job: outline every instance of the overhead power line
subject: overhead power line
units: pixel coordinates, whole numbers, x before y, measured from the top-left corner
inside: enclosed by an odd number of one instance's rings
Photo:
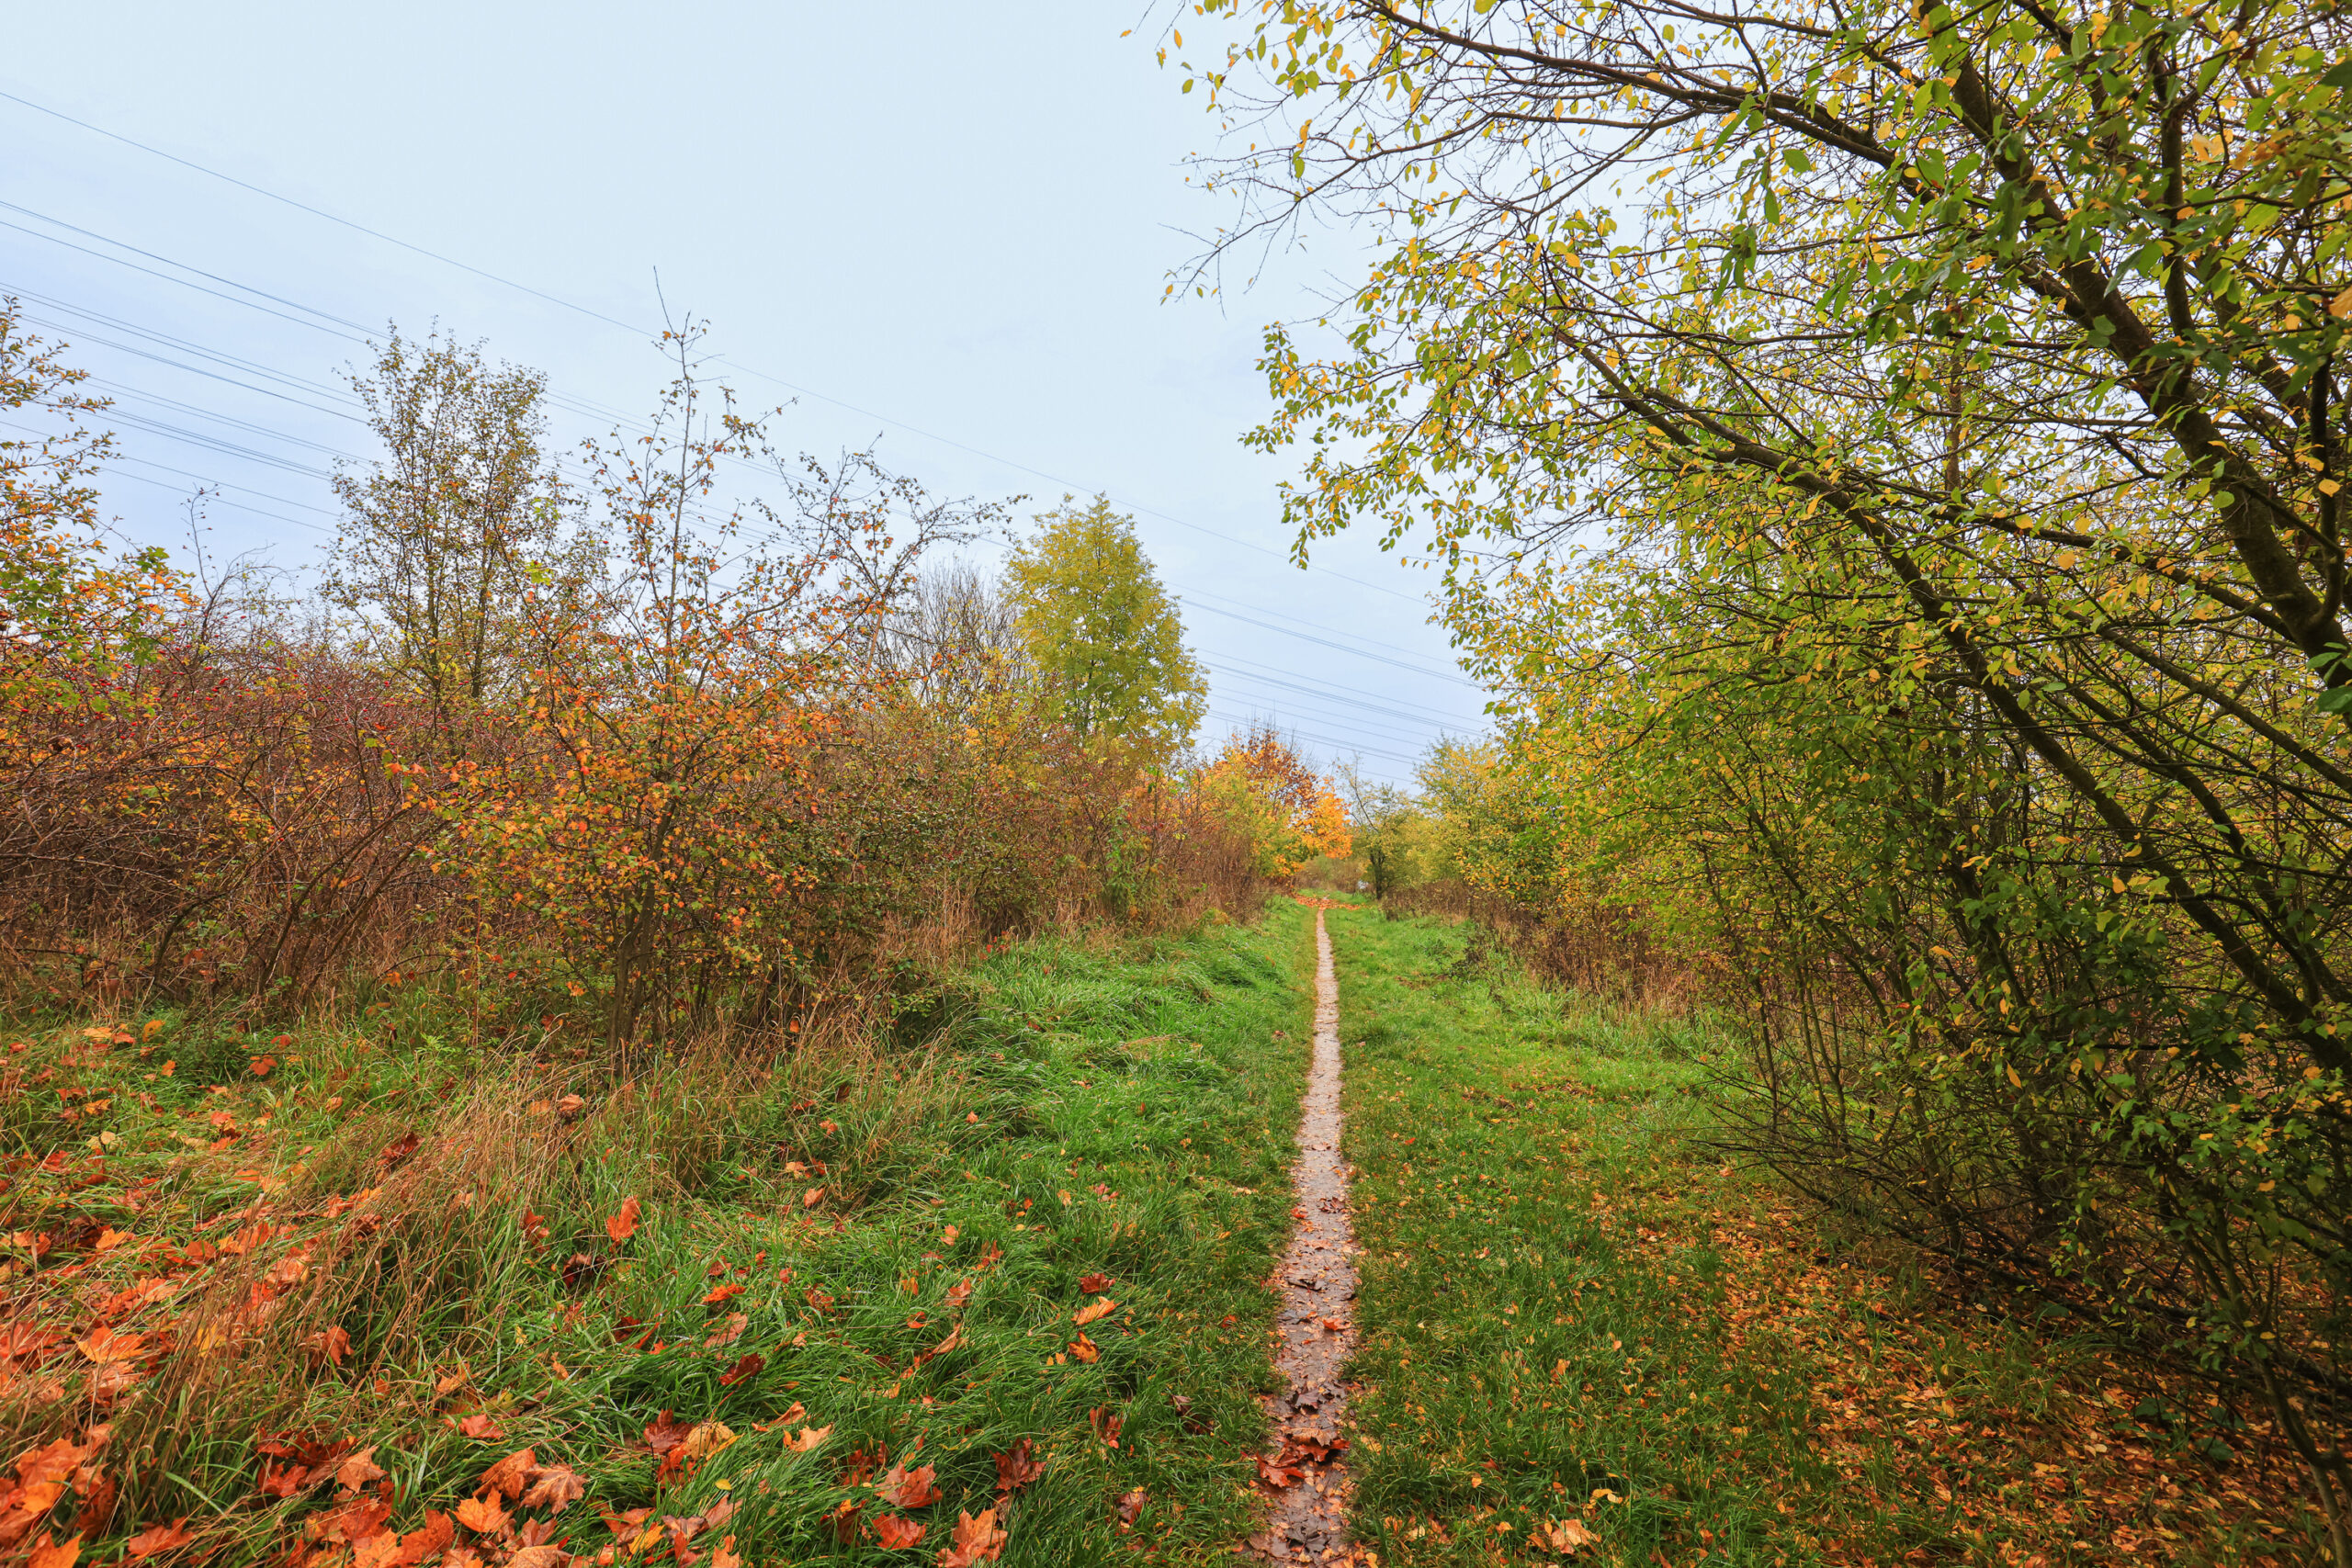
[[[1175,585],[1186,592],[1194,607],[1235,618],[1282,636],[1301,638],[1353,657],[1374,659],[1408,671],[1431,678],[1446,680],[1476,691],[1477,687],[1456,675],[1394,657],[1386,653],[1349,645],[1371,640],[1338,628],[1206,591],[1181,580],[1171,579]],[[116,317],[100,313],[53,297],[25,292],[21,297],[39,299],[45,308],[90,320],[102,320],[119,331],[172,346],[217,363],[234,365],[249,375],[268,378],[356,407],[356,400],[326,385],[283,373],[265,365]],[[356,415],[288,393],[282,393],[214,372],[167,355],[141,350],[91,334],[76,333],[83,341],[96,342],[160,365],[268,396],[314,412],[356,423]],[[266,425],[232,418],[119,383],[107,382],[123,394],[314,451],[353,461],[361,461],[355,454]],[[137,427],[230,457],[259,461],[311,477],[319,477],[316,468],[280,460],[232,443],[222,442],[200,433],[151,420],[126,410],[121,417]],[[1201,601],[1215,600],[1282,617],[1279,622],[1252,618]],[[1346,643],[1329,641],[1297,629],[1307,626],[1350,640]],[[1288,681],[1310,681],[1314,679],[1294,671],[1279,671]],[[1365,698],[1385,695],[1353,688],[1337,687]],[[1453,716],[1424,710],[1430,717],[1451,725]],[[324,511],[277,497],[281,503]],[[1418,715],[1396,714],[1410,722],[1421,722]],[[1364,705],[1343,698],[1332,698],[1351,707]],[[250,507],[244,509],[257,515],[273,515]],[[1220,662],[1236,662],[1227,656],[1220,656]],[[1386,702],[1400,703],[1404,700],[1387,696]],[[61,331],[70,330],[59,325],[43,322]],[[1414,707],[1421,705],[1404,702],[1403,706]],[[1336,683],[1318,682],[1328,687]]]
[[[388,233],[12,93],[0,90],[0,98],[364,235],[599,321],[648,337],[659,335],[654,329],[619,318]],[[1076,491],[1110,493],[1102,487],[1091,486],[948,437],[763,370],[729,360],[736,369],[806,396]],[[1121,502],[1131,510],[1286,561],[1289,552],[1230,535],[1128,500]],[[1307,569],[1391,596],[1419,602],[1420,597],[1322,566]],[[323,312],[313,312],[331,321],[342,320]]]

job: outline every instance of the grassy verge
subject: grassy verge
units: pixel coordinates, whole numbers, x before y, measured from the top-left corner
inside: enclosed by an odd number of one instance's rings
[[[1458,927],[1333,909],[1362,1263],[1357,1533],[1390,1564],[1487,1563],[1569,1551],[1603,1562],[1650,1564],[2296,1562],[2310,1550],[2309,1521],[2284,1456],[2194,1387],[2151,1378],[2082,1341],[2054,1342],[1962,1303],[1941,1280],[1893,1256],[1833,1234],[1705,1151],[1709,1040],[1692,1030],[1592,1011],[1464,955]]]
[[[961,978],[952,1021],[926,1046],[810,1048],[766,1071],[697,1056],[614,1081],[548,1052],[462,1061],[422,1028],[300,1032],[275,1042],[208,1039],[188,1023],[136,1018],[16,1041],[1,1063],[1,1435],[18,1474],[0,1483],[0,1557],[49,1541],[44,1568],[82,1561],[513,1563],[923,1562],[972,1539],[958,1518],[995,1507],[1008,1565],[1209,1557],[1244,1532],[1272,1302],[1262,1284],[1288,1223],[1285,1171],[1311,1018],[1311,928],[1286,904],[1258,926],[1119,951],[1047,942],[1010,950]]]

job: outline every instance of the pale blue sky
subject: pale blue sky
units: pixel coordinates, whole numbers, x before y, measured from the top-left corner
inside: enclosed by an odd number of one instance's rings
[[[1325,754],[1361,747],[1370,771],[1396,777],[1435,734],[1478,729],[1481,696],[1461,678],[1422,598],[1427,577],[1382,556],[1368,535],[1321,545],[1309,572],[1284,566],[1274,486],[1289,466],[1238,444],[1268,404],[1253,364],[1265,320],[1310,312],[1327,254],[1290,258],[1253,291],[1219,303],[1160,301],[1165,277],[1221,211],[1184,183],[1182,162],[1212,130],[1119,6],[915,4],[894,6],[520,5],[17,5],[0,91],[582,308],[574,310],[253,193],[18,103],[0,98],[0,282],[116,396],[128,460],[107,478],[107,504],[136,538],[175,542],[180,496],[198,479],[233,485],[212,513],[215,545],[307,565],[334,522],[324,470],[370,448],[336,391],[336,373],[388,320],[415,331],[433,321],[550,374],[567,440],[650,408],[662,368],[641,335],[594,319],[656,323],[655,269],[671,305],[708,317],[739,392],[756,404],[803,395],[776,426],[782,446],[826,453],[880,435],[884,458],[942,491],[993,497],[1103,489],[1137,517],[1149,551],[1185,602],[1189,639],[1214,672],[1216,721],[1279,718]],[[1332,239],[1329,265],[1351,272],[1346,243]]]

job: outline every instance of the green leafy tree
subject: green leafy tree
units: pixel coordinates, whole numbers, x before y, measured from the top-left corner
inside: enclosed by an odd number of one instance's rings
[[[1005,573],[1019,634],[1065,721],[1088,741],[1120,746],[1162,761],[1184,746],[1205,712],[1206,682],[1202,667],[1184,648],[1178,604],[1160,584],[1136,536],[1132,518],[1114,513],[1103,496],[1080,508],[1069,501],[1040,518],[1040,531],[1016,549]]]
[[[1487,0],[1471,6],[1347,0],[1258,7],[1205,0],[1228,36],[1187,68],[1234,135],[1208,174],[1242,201],[1219,244],[1253,248],[1312,218],[1343,218],[1377,235],[1370,273],[1326,321],[1270,330],[1264,365],[1277,408],[1256,439],[1306,453],[1289,514],[1307,536],[1370,520],[1445,569],[1448,619],[1480,670],[1510,694],[1501,770],[1559,803],[1561,866],[1587,888],[1638,882],[1692,916],[1755,1006],[1757,1153],[1823,1199],[2146,1332],[2263,1397],[2311,1473],[2337,1562],[2352,1560],[2339,1396],[2351,1376],[2338,1324],[2352,1297],[2352,678],[2342,511],[2352,426],[2341,369],[2352,310],[2352,19],[2335,4],[1842,6],[1809,0],[1731,7]]]
[[[433,333],[419,343],[394,332],[369,369],[349,377],[386,455],[373,466],[340,469],[334,483],[345,513],[325,585],[329,600],[363,616],[384,658],[437,708],[484,703],[511,689],[525,668],[529,626],[545,616],[529,599],[586,580],[592,553],[583,540],[564,538],[565,489],[546,446],[545,376],[515,366],[489,367],[479,347]]]
[[[1362,860],[1374,898],[1382,900],[1406,885],[1415,872],[1415,829],[1421,825],[1423,814],[1411,792],[1367,777],[1359,758],[1336,765],[1333,775],[1346,807],[1356,853]]]

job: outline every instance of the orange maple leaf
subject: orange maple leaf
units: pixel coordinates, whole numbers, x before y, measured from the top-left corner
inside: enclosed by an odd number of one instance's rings
[[[494,1534],[507,1529],[509,1523],[507,1513],[494,1495],[465,1499],[458,1504],[454,1515],[458,1523],[480,1534]]]
[[[904,1509],[919,1508],[937,1500],[943,1495],[933,1484],[935,1467],[926,1464],[910,1472],[901,1465],[894,1466],[874,1488],[884,1501]]]
[[[480,1478],[475,1489],[479,1495],[494,1494],[512,1498],[523,1490],[526,1478],[536,1467],[536,1450],[526,1448],[510,1453],[490,1466]]]
[[[134,1361],[143,1353],[144,1336],[134,1333],[121,1333],[106,1325],[101,1325],[75,1344],[92,1361],[103,1364]]]
[[[27,1562],[26,1568],[72,1568],[79,1555],[83,1537],[78,1533],[61,1543],[52,1546],[51,1533],[44,1531]]]
[[[616,1247],[631,1237],[638,1228],[642,1209],[639,1200],[633,1195],[625,1200],[618,1213],[607,1219],[605,1224],[608,1235]]]
[[[336,1482],[342,1487],[355,1491],[369,1483],[382,1478],[386,1472],[371,1460],[375,1445],[371,1444],[354,1452],[344,1458],[334,1472]]]
[[[895,1515],[884,1514],[874,1518],[873,1529],[879,1543],[885,1550],[899,1550],[917,1546],[926,1532],[926,1526]]]
[[[970,1568],[977,1563],[1000,1560],[1008,1540],[1007,1532],[998,1526],[996,1511],[992,1506],[976,1517],[959,1512],[959,1519],[953,1532],[953,1545],[940,1551],[937,1558],[940,1568]]]
[[[135,1558],[142,1558],[189,1545],[194,1537],[186,1528],[187,1517],[183,1516],[168,1524],[153,1526],[131,1537],[125,1546],[127,1553]]]

